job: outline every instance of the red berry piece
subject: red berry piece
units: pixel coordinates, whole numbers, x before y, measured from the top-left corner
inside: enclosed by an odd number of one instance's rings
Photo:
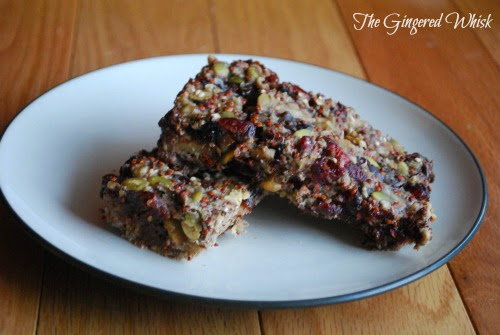
[[[423,200],[428,201],[430,197],[430,190],[428,186],[424,184],[418,184],[414,185],[408,185],[406,188],[409,192],[413,194],[418,200]]]
[[[338,162],[338,166],[345,167],[348,162],[350,162],[349,158],[342,150],[338,145],[332,142],[328,142],[327,144],[326,151],[327,154],[336,158]]]
[[[310,136],[304,136],[299,140],[298,145],[298,149],[300,153],[307,151],[308,151],[312,148],[313,144]]]
[[[339,166],[332,160],[324,157],[316,160],[312,166],[311,171],[314,179],[317,183],[324,184],[328,184],[333,182],[337,180],[345,173],[345,169]]]
[[[234,118],[226,118],[218,120],[218,124],[224,129],[236,140],[241,142],[253,138],[255,135],[255,125],[249,121],[241,120]]]

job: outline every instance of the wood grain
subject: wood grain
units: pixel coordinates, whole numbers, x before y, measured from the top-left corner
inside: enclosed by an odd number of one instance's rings
[[[391,37],[382,29],[355,31],[352,24],[347,24],[370,80],[413,100],[447,123],[467,142],[479,159],[485,172],[489,186],[490,200],[485,220],[475,238],[449,265],[452,273],[478,331],[486,334],[498,332],[498,316],[500,312],[500,287],[499,283],[500,271],[498,264],[500,252],[497,246],[500,237],[499,176],[498,145],[500,138],[498,133],[500,97],[499,68],[476,35],[476,31],[469,29],[454,30],[448,26],[437,29],[421,29],[414,37],[403,31]],[[447,1],[434,1],[432,6],[425,6],[421,3],[410,0],[388,3],[338,0],[346,21],[352,23],[352,12],[373,13],[378,17],[384,17],[391,12],[410,13],[414,17],[437,17],[441,13],[455,12],[455,7]]]
[[[29,102],[40,94],[67,79],[72,45],[72,40],[76,11],[76,1],[53,1],[47,2],[39,0],[35,1],[0,1],[0,79],[0,123],[0,129],[4,129],[8,122]]]
[[[51,334],[212,334],[260,334],[257,312],[208,308],[159,300],[155,298],[130,291],[114,284],[100,280],[70,266],[51,255],[47,260],[47,269],[44,281],[44,286],[38,331],[38,335]]]
[[[49,88],[67,79],[76,9],[75,1],[0,1],[0,132],[4,129],[12,118],[31,100]],[[21,231],[19,221],[11,211],[2,197],[0,206],[0,334],[27,334],[35,332],[43,264],[43,252],[39,246]]]
[[[327,66],[362,77],[365,75],[348,32],[345,28],[341,14],[336,6],[330,1],[316,1],[314,7],[302,1],[275,2],[261,1],[248,2],[235,12],[230,2],[219,0],[214,2],[217,32],[221,52],[244,52],[254,54],[269,54],[305,61]],[[339,333],[343,331],[358,333],[400,333],[405,331],[409,325],[418,326],[417,330],[422,333],[440,333],[435,330],[463,330],[467,333],[474,333],[473,329],[447,267],[445,267],[416,283],[392,293],[372,299],[335,306],[304,310],[288,310],[276,312],[262,311],[263,330],[265,334]],[[317,44],[321,50],[329,50],[329,52],[314,52]],[[397,313],[389,312],[385,309],[397,309]],[[446,299],[441,295],[446,290]],[[248,32],[248,26],[254,27]],[[246,39],[240,38],[243,33]]]
[[[0,215],[1,219],[0,232],[0,334],[22,334],[33,333],[36,328],[43,264],[43,249],[21,231],[17,219],[7,207],[3,197],[0,201]]]
[[[333,2],[324,0],[319,1],[312,5],[306,1],[244,1],[235,6],[232,0],[215,0],[213,9],[218,43],[222,53],[243,53],[292,59],[324,66],[359,77],[363,76],[362,67],[356,57],[356,53],[340,14],[336,9]]]
[[[162,301],[121,288],[88,275],[48,255],[40,307],[38,334],[132,334],[136,333],[163,334],[258,334],[260,330],[257,311],[236,311],[207,308]],[[80,7],[75,39],[75,49],[71,65],[71,75],[75,76],[97,68],[134,59],[162,55],[193,52],[214,52],[215,44],[209,20],[207,2],[201,1],[83,1]]]
[[[417,334],[473,334],[474,330],[452,280],[446,267],[442,267],[434,273],[414,283],[383,295],[352,303],[331,306],[327,307],[264,312],[262,316],[264,335],[281,334]]]
[[[500,66],[500,29],[499,25],[500,5],[500,1],[490,0],[453,0],[454,5],[458,8],[462,15],[469,15],[469,13],[476,13],[477,16],[482,15],[485,19],[490,13],[493,20],[492,25],[492,29],[479,29],[474,31],[496,62]]]
[[[209,16],[207,3],[203,0],[139,1],[132,0],[120,1],[93,1],[82,1],[79,15],[75,45],[74,56],[71,69],[72,77],[95,69],[114,64],[141,58],[172,54],[210,52],[215,52],[215,43]]]

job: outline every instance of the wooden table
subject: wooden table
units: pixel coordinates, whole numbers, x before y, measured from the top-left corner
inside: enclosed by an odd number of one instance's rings
[[[499,83],[500,41],[498,25],[500,2],[484,0],[374,1],[324,0],[313,1],[246,1],[238,3],[227,0],[120,1],[52,0],[12,1],[0,0],[0,129],[4,129],[8,123],[29,101],[61,82],[94,69],[139,58],[172,54],[203,52],[243,53],[288,58],[324,66],[366,79],[396,92],[418,103],[448,124],[468,143],[481,162],[487,176],[490,198],[486,219],[473,241],[450,263],[417,282],[385,294],[356,302],[319,308],[261,311],[208,308],[163,301],[122,288],[96,278],[69,265],[47,252],[23,233],[20,224],[2,199],[0,206],[0,334],[148,333],[211,334],[328,334],[346,333],[407,334],[496,334],[500,333],[499,208],[499,125],[500,87]],[[424,18],[438,17],[441,12],[493,14],[493,29],[422,28],[412,37],[406,29],[389,36],[384,28],[355,30],[352,16],[355,12],[372,13],[381,18],[393,12]]]

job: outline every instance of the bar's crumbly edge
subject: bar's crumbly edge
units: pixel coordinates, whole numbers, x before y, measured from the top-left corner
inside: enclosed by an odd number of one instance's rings
[[[109,174],[103,177],[101,195],[105,202],[103,212],[104,220],[120,230],[123,237],[137,246],[150,249],[162,255],[174,258],[185,258],[190,259],[203,250],[216,245],[218,236],[229,230],[236,234],[243,232],[247,223],[242,217],[249,213],[261,197],[258,190],[249,183],[218,173],[199,173],[195,176],[189,176],[184,172],[158,159],[155,151],[152,153],[143,151],[132,157],[122,166],[118,175]]]

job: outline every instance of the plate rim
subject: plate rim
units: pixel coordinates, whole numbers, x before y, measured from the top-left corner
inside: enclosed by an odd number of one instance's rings
[[[87,263],[63,251],[43,238],[21,218],[14,210],[4,194],[0,184],[0,195],[10,211],[17,218],[16,223],[20,224],[26,234],[48,251],[79,269],[103,279],[108,282],[149,295],[154,297],[182,302],[202,304],[208,306],[225,307],[245,309],[275,309],[313,307],[349,302],[375,296],[395,289],[413,282],[433,272],[454,258],[472,239],[477,232],[485,216],[489,197],[486,176],[478,160],[466,142],[450,127],[436,116],[415,102],[384,87],[361,78],[323,66],[291,59],[248,54],[202,53],[189,53],[187,54],[173,54],[137,59],[125,62],[114,64],[96,69],[65,80],[42,93],[27,103],[7,124],[0,136],[0,142],[15,120],[30,106],[40,98],[71,81],[95,72],[132,63],[186,56],[204,56],[213,55],[217,57],[250,58],[264,58],[298,64],[307,65],[336,73],[379,88],[391,95],[401,98],[426,113],[443,126],[462,144],[472,159],[479,173],[481,179],[482,193],[481,206],[474,223],[469,231],[457,245],[442,257],[431,264],[409,275],[379,286],[346,294],[320,298],[293,300],[261,301],[255,300],[238,300],[206,297],[162,289],[133,281],[108,272]]]

